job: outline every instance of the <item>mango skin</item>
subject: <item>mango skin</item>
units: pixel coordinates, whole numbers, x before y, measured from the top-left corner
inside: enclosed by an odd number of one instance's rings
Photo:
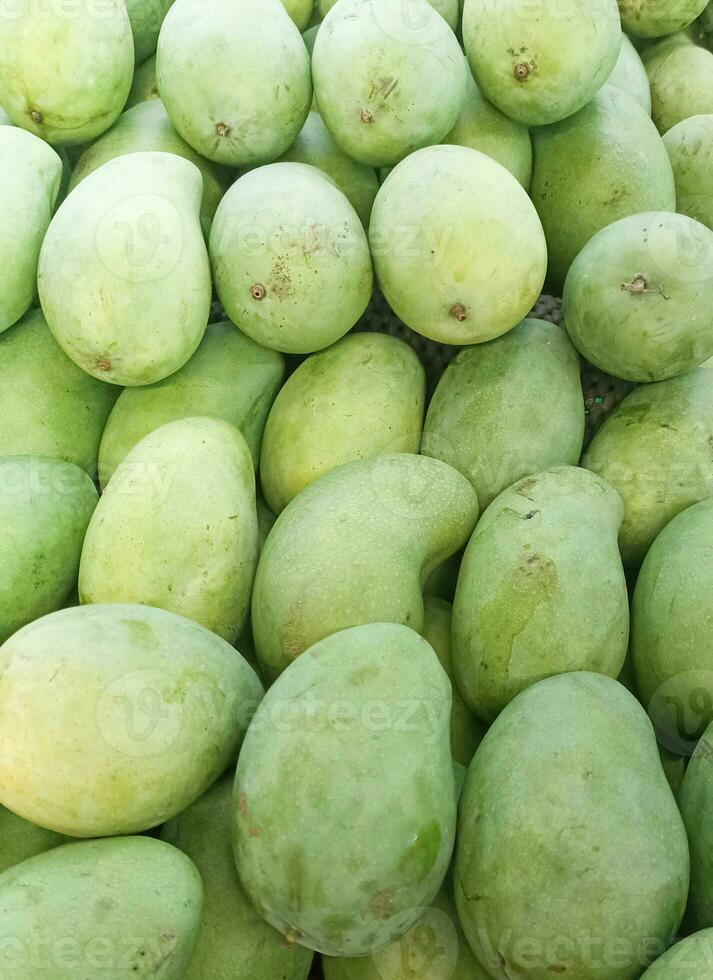
[[[0,936],[6,951],[3,964],[3,980],[100,980],[124,980],[128,977],[179,980],[184,976],[199,934],[202,904],[202,884],[197,869],[186,856],[166,843],[145,837],[124,837],[115,839],[78,842],[65,845],[17,865],[0,876],[0,907],[3,911]]]
[[[544,228],[549,258],[548,279],[554,289],[560,289],[572,262],[587,242],[602,228],[627,215],[652,211],[675,211],[675,189],[670,162],[654,125],[647,114],[635,100],[614,86],[606,84],[586,107],[561,122],[534,130],[532,134],[535,163],[530,193]]]
[[[417,356],[407,344],[388,335],[362,333],[348,335],[331,347],[306,359],[289,378],[277,396],[266,424],[260,466],[262,488],[268,504],[276,515],[308,484],[341,464],[390,452],[419,453],[425,398],[425,374]]]
[[[314,5],[314,0],[282,0],[283,6],[300,32],[304,31],[309,24],[313,13]]]
[[[610,485],[585,470],[574,467],[557,467],[521,480],[497,497],[482,516],[464,554],[453,609],[453,661],[458,687],[467,704],[483,720],[490,723],[518,693],[543,678],[576,670],[588,670],[617,678],[626,658],[629,632],[629,607],[626,581],[618,549],[618,535],[624,512],[622,499]]]
[[[689,881],[688,845],[682,821],[659,761],[655,739],[646,714],[633,696],[613,679],[580,671],[543,680],[517,696],[494,722],[471,763],[461,799],[455,869],[455,896],[461,924],[475,954],[494,980],[503,980],[521,974],[533,980],[550,980],[554,974],[565,973],[574,980],[634,980],[655,954],[662,952],[674,937],[684,911]]]
[[[143,832],[177,815],[202,794],[235,758],[252,711],[262,696],[262,687],[253,670],[229,644],[194,622],[160,609],[135,605],[114,604],[73,607],[45,617],[24,628],[0,648],[0,802],[24,818],[58,832],[81,838]]]
[[[393,169],[380,188],[372,213],[369,236],[379,286],[393,311],[408,327],[436,342],[461,345],[484,342],[509,331],[527,315],[541,291],[547,263],[546,243],[539,217],[525,191],[509,171],[485,155],[467,147],[443,145],[418,150]]]
[[[79,572],[79,593],[82,604],[116,602],[157,606],[194,620],[232,644],[240,634],[248,616],[252,586],[258,555],[258,532],[253,465],[246,442],[238,430],[223,420],[199,417],[182,419],[163,425],[145,437],[128,453],[107,485],[87,530]]]
[[[4,420],[0,432],[0,456],[25,455],[46,456],[68,461],[85,470],[94,478],[97,472],[97,460],[103,428],[122,389],[93,378],[74,364],[63,352],[54,338],[40,310],[31,310],[14,327],[0,335],[0,417]]]
[[[134,67],[134,49],[130,23],[125,4],[120,0],[106,0],[99,11],[90,0],[79,0],[69,6],[49,5],[39,13],[32,0],[18,0],[0,26],[0,47],[3,51],[3,61],[0,67],[0,101],[15,125],[28,130],[51,144],[68,145],[84,143],[98,136],[111,125],[121,112],[130,89]]]
[[[9,868],[68,841],[65,836],[40,827],[25,820],[0,805],[0,874]]]
[[[73,464],[64,461],[34,456],[0,457],[0,525],[4,529],[0,546],[0,644],[28,623],[61,607],[76,585],[80,554],[86,530],[97,501],[97,493],[89,476]]]
[[[0,125],[8,126],[13,125],[11,120],[9,116],[5,110],[0,105]]]
[[[696,747],[686,769],[679,795],[679,805],[689,838],[691,858],[691,883],[687,916],[692,928],[703,929],[713,926],[713,871],[710,814],[713,797],[713,768],[710,763],[713,752],[713,726],[709,725]]]
[[[570,338],[583,356],[602,371],[623,379],[638,382],[661,381],[697,367],[713,355],[713,233],[708,227],[683,215],[661,212],[651,212],[623,218],[597,233],[573,261],[566,278],[563,299],[563,316]]]
[[[606,82],[620,89],[635,99],[647,113],[651,116],[652,107],[650,87],[646,70],[639,54],[627,35],[623,33],[619,57],[614,67]]]
[[[451,859],[455,827],[455,796],[449,738],[450,684],[431,647],[409,628],[391,623],[374,623],[346,630],[317,643],[271,687],[249,730],[237,767],[234,794],[234,843],[236,863],[243,884],[258,912],[290,939],[328,955],[362,956],[388,945],[412,927],[439,890]],[[314,834],[315,823],[333,828],[329,836]],[[397,718],[406,709],[411,716],[406,731]],[[378,722],[371,713],[376,699],[380,707]]]
[[[164,19],[174,0],[125,0],[131,26],[134,44],[135,61],[136,65],[141,65],[149,57],[155,53],[161,26]]]
[[[623,30],[637,37],[654,38],[666,35],[671,35],[693,23],[706,7],[708,0],[668,0],[664,5],[654,0],[619,0],[619,5]]]
[[[713,230],[713,156],[713,111],[708,114],[695,115],[676,124],[664,135],[663,140],[672,165],[676,188],[678,212],[705,224],[709,228]]]
[[[142,102],[159,98],[158,86],[156,79],[156,58],[154,54],[135,70],[131,88],[124,108],[124,112]]]
[[[641,980],[681,980],[684,976],[690,980],[705,980],[713,957],[713,929],[706,929],[693,934],[678,942],[654,962],[642,976]]]
[[[660,133],[664,135],[676,124],[695,115],[713,113],[713,53],[694,44],[685,34],[668,37],[645,50],[642,57],[649,79],[652,99],[652,117]]]
[[[0,287],[0,333],[16,323],[30,307],[36,295],[36,274],[41,245],[50,222],[59,191],[62,174],[62,161],[55,151],[40,139],[14,126],[3,126],[0,130],[0,193],[3,203],[3,219],[0,237],[0,261],[3,271]]]
[[[42,309],[60,346],[84,371],[102,380],[129,386],[155,383],[179,369],[192,355],[203,336],[208,320],[212,295],[209,262],[198,217],[203,186],[199,169],[188,161],[169,153],[143,152],[114,158],[82,181],[59,208],[44,239],[39,259],[38,284]]]
[[[209,416],[222,419],[238,428],[245,438],[251,453],[253,464],[257,468],[263,432],[270,408],[282,383],[285,369],[284,360],[280,354],[261,347],[245,336],[229,320],[209,325],[197,351],[182,368],[167,378],[152,385],[123,389],[104,429],[99,452],[99,480],[104,487],[127,453],[146,435],[168,422],[193,416]]]
[[[200,936],[184,980],[253,980],[260,975],[269,980],[307,980],[314,954],[299,944],[285,944],[284,937],[261,918],[253,908],[240,883],[233,857],[231,832],[233,808],[232,779],[230,775],[221,779],[185,811],[165,824],[161,832],[162,839],[185,853],[196,864],[204,885],[204,904]]]
[[[279,0],[188,0],[172,7],[163,24],[157,47],[157,80],[162,99],[177,131],[197,152],[215,162],[235,167],[257,166],[274,161],[292,144],[307,116],[312,98],[310,59],[299,32]]]
[[[422,453],[447,461],[468,478],[476,490],[481,507],[485,507],[502,491],[523,477],[557,464],[577,464],[581,455],[585,421],[579,357],[561,327],[529,317],[507,334],[490,342],[465,349],[447,367],[430,402],[424,426]]]
[[[401,453],[347,463],[329,472],[304,489],[282,512],[269,535],[259,561],[252,597],[252,625],[258,659],[267,676],[276,677],[307,648],[333,633],[349,627],[376,621],[401,623],[421,631],[424,613],[422,588],[430,573],[463,545],[471,533],[478,514],[477,498],[468,481],[447,464],[421,456]]]
[[[625,513],[619,540],[624,565],[634,568],[640,565],[653,541],[670,520],[687,507],[713,494],[713,463],[710,452],[710,441],[713,436],[713,392],[709,370],[702,366],[675,378],[639,387],[632,391],[609,416],[592,440],[582,459],[582,465],[596,473],[614,486],[624,499]]]

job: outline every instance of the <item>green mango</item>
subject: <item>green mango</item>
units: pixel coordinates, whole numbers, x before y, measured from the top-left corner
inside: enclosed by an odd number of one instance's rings
[[[283,356],[261,347],[245,336],[229,320],[209,325],[198,349],[183,367],[167,378],[152,385],[124,389],[106,423],[99,450],[99,480],[104,487],[127,453],[146,435],[168,422],[194,416],[211,416],[232,423],[244,436],[250,450],[254,467],[257,468],[263,432],[270,408],[282,383],[285,368]],[[2,377],[2,364],[0,359],[0,381]],[[0,385],[0,406],[2,402],[2,389]]]
[[[262,488],[268,505],[277,515],[308,484],[341,464],[390,452],[419,453],[425,398],[425,373],[417,355],[406,343],[388,335],[375,333],[349,334],[331,347],[306,359],[291,376],[278,394],[267,421],[260,463]]]
[[[59,845],[67,842],[68,838],[62,835],[28,822],[0,805],[0,874],[9,868]]]
[[[305,31],[303,32],[302,36],[310,58],[311,59],[318,29],[319,29],[320,23],[312,25]],[[315,111],[314,98],[311,112]],[[344,154],[345,159],[351,159]],[[356,163],[356,161],[351,162]]]
[[[200,216],[204,234],[207,239],[216,209],[230,182],[226,173],[219,167],[197,154],[176,132],[160,99],[154,98],[142,102],[123,113],[112,127],[82,153],[75,165],[69,187],[70,192],[85,178],[107,162],[120,156],[143,151],[155,151],[175,154],[195,164],[202,173],[203,186]]]
[[[373,167],[392,166],[415,150],[442,141],[456,123],[465,97],[467,70],[459,44],[452,30],[425,0],[410,0],[407,17],[399,0],[342,0],[325,19],[317,35],[312,56],[312,67],[315,96],[324,121],[337,142],[349,157]]]
[[[672,170],[665,148],[649,116],[634,99],[614,86],[606,84],[590,103],[574,115],[554,125],[534,130],[532,134],[535,160],[530,193],[544,227],[549,255],[548,278],[555,290],[561,288],[571,263],[587,242],[602,228],[627,215],[651,211],[675,211],[675,191]]]
[[[203,900],[200,875],[190,859],[168,844],[144,836],[123,838],[70,843],[23,862],[0,876],[0,907],[4,913],[0,925],[0,942],[4,949],[3,980],[111,980],[154,980],[182,980],[198,938]]]
[[[652,117],[662,136],[680,122],[696,115],[713,113],[713,52],[698,46],[686,35],[673,35],[648,48],[641,54],[649,79],[652,101]]]
[[[76,584],[82,545],[89,521],[97,502],[97,493],[89,476],[72,463],[40,456],[10,456],[0,458],[0,525],[3,529],[0,549],[0,644],[23,626],[42,616],[61,608]]]
[[[293,162],[312,165],[323,171],[339,188],[347,198],[358,215],[363,225],[368,228],[371,211],[379,186],[376,171],[371,167],[353,160],[343,152],[325,125],[319,112],[312,109],[294,143],[280,159],[284,162]]]
[[[166,15],[174,0],[126,0],[126,5],[132,30],[136,65],[141,65],[148,58],[155,53],[161,26]]]
[[[451,753],[454,760],[467,768],[486,731],[484,724],[472,714],[456,686],[453,667],[454,651],[451,639],[452,605],[444,600],[427,595],[424,600],[424,623],[421,633],[434,650],[452,685],[453,700],[450,725],[451,739]]]
[[[248,172],[231,186],[218,207],[210,236],[210,253],[216,291],[229,317],[251,338],[266,347],[290,353],[308,353],[330,346],[352,328],[366,309],[373,292],[373,270],[366,234],[357,213],[337,185],[316,167],[298,163],[278,163]]]
[[[448,144],[464,146],[482,152],[509,170],[527,191],[532,173],[532,145],[528,128],[523,124],[511,119],[493,105],[482,95],[469,70],[465,100],[455,125],[442,142]]]
[[[713,111],[708,114],[697,115],[679,122],[664,135],[663,140],[672,165],[676,189],[678,212],[704,224],[713,231]]]
[[[705,8],[709,0],[666,0],[665,4],[657,0],[619,0],[622,28],[629,34],[643,38],[654,38],[672,34],[692,24]]]
[[[510,980],[515,977],[544,980],[564,974],[571,980],[635,980],[647,963],[673,939],[684,912],[689,878],[688,846],[682,820],[660,764],[651,725],[636,699],[614,679],[579,671],[546,679],[525,690],[503,710],[482,742],[469,769],[460,805],[455,871],[455,896],[460,920],[471,947],[492,980]]]
[[[678,798],[685,773],[687,758],[670,751],[659,744],[658,749],[662,767],[674,796]]]
[[[59,191],[62,174],[62,160],[44,141],[21,129],[11,126],[1,126],[0,131],[0,193],[3,204],[3,219],[0,234],[0,261],[3,271],[0,287],[0,333],[16,323],[31,306],[36,295],[36,279],[38,259],[42,242],[50,222]]]
[[[104,0],[99,11],[92,0],[78,0],[70,4],[45,4],[39,12],[33,0],[16,0],[0,22],[0,48],[4,52],[0,68],[0,102],[14,123],[52,144],[67,145],[87,142],[104,132],[121,113],[130,89],[134,67],[134,49],[130,22],[124,0]]]
[[[132,84],[126,104],[124,108],[124,112],[142,102],[159,98],[158,86],[156,79],[156,56],[154,55],[135,69]]]
[[[582,464],[612,484],[622,496],[625,506],[625,514],[619,539],[621,554],[626,566],[635,567],[640,565],[653,541],[670,520],[687,507],[713,494],[713,459],[710,451],[713,438],[713,388],[708,368],[700,367],[676,378],[635,388],[610,414],[592,440],[583,457]]]
[[[156,383],[182,367],[197,348],[207,325],[211,302],[211,280],[208,258],[199,220],[202,186],[200,171],[191,163],[171,153],[146,152],[129,154],[109,161],[75,187],[52,220],[40,252],[38,279],[40,300],[50,328],[66,354],[83,370],[102,380],[128,386]]]
[[[114,604],[73,607],[45,616],[14,635],[0,650],[0,802],[22,817],[50,829],[79,838],[137,833],[158,825],[180,813],[206,790],[235,759],[253,709],[262,696],[262,687],[254,671],[228,643],[192,621],[160,609],[137,605]]]
[[[268,676],[276,677],[309,646],[339,630],[374,621],[402,623],[420,632],[423,625],[423,584],[431,573],[467,541],[479,513],[475,493],[466,479],[443,462],[406,453],[386,455],[345,464],[327,473],[304,489],[282,512],[269,535],[259,561],[252,598],[252,627],[259,661]]]
[[[490,723],[519,692],[545,677],[577,670],[590,670],[616,678],[624,665],[629,635],[629,611],[627,586],[617,545],[624,507],[620,496],[609,484],[583,469],[562,466],[522,479],[496,498],[483,515],[465,551],[453,607],[453,662],[458,688],[470,708],[485,721]]]
[[[512,329],[528,314],[542,289],[547,261],[545,237],[535,209],[522,186],[505,168],[480,152],[463,146],[434,146],[416,152],[392,170],[379,190],[372,213],[369,235],[378,282],[391,309],[411,330],[440,343],[463,345],[489,340]]]
[[[292,941],[332,956],[365,956],[391,943],[415,925],[440,888],[450,862],[455,830],[456,804],[449,735],[451,686],[430,645],[410,629],[391,623],[374,623],[343,631],[316,644],[270,688],[249,729],[237,767],[234,794],[234,842],[236,863],[243,885],[260,915]],[[330,834],[319,833],[319,827],[330,827]]]
[[[0,105],[0,125],[7,126],[13,125],[12,121],[6,111]]]
[[[157,50],[157,78],[162,100],[179,135],[201,155],[221,164],[238,167],[256,166],[274,161],[293,143],[309,112],[312,96],[309,57],[299,31],[279,0],[183,0],[171,7],[162,27]]]
[[[577,464],[581,454],[585,421],[578,355],[563,330],[550,322],[534,319],[528,319],[501,338],[463,350],[447,367],[431,400],[424,425],[422,453],[447,461],[470,480],[476,490],[481,507],[486,507],[499,493],[522,477],[561,463]]]
[[[194,861],[202,877],[204,888],[204,910],[199,940],[184,980],[255,980],[259,976],[269,980],[307,980],[314,954],[300,945],[285,943],[284,938],[256,913],[242,887],[233,860],[231,834],[233,806],[232,799],[232,779],[228,776],[218,782],[184,812],[165,824],[161,832],[162,839],[178,848]]]
[[[310,23],[314,8],[314,0],[282,0],[283,6],[300,32],[304,31]]]
[[[640,56],[628,36],[623,34],[619,57],[614,68],[607,80],[608,84],[615,86],[634,98],[650,116],[652,110],[651,95],[647,73]]]
[[[713,725],[709,725],[696,747],[685,772],[678,799],[689,840],[691,860],[691,882],[687,917],[695,928],[701,929],[713,926],[713,842],[710,816],[713,799]]]
[[[254,471],[247,443],[236,427],[220,419],[197,417],[179,419],[157,428],[134,446],[119,465],[104,492],[87,530],[79,572],[79,593],[81,604],[117,602],[158,606],[193,620],[232,643],[236,640],[246,623],[258,554],[258,535]]]
[[[446,21],[451,29],[455,32],[460,13],[458,0],[428,0],[430,6],[440,14]],[[317,10],[323,19],[335,4],[337,0],[317,0]]]
[[[706,980],[710,975],[711,962],[713,961],[713,929],[707,929],[696,933],[678,942],[654,962],[642,976],[642,980],[691,980]]]
[[[622,34],[616,0],[601,0],[595,5],[589,0],[570,0],[555,6],[544,0],[531,0],[525,7],[517,0],[502,0],[497,5],[484,3],[479,0],[465,0],[462,25],[464,45],[476,83],[488,99],[510,118],[532,126],[551,124],[570,116],[588,103],[607,80],[619,56]]]
[[[683,215],[662,212],[649,212],[620,219],[597,233],[584,247],[569,268],[563,294],[563,316],[570,338],[583,356],[602,371],[628,381],[645,382],[666,380],[696,367],[713,355],[713,230]]]

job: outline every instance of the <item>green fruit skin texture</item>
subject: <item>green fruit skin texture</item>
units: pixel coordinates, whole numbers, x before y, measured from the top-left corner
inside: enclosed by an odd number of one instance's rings
[[[581,354],[598,368],[619,378],[637,382],[661,381],[699,366],[713,354],[713,231],[684,215],[661,212],[650,212],[621,219],[597,233],[573,261],[565,281],[563,314],[569,335]],[[646,292],[636,292],[643,282]]]
[[[545,276],[547,254],[542,225],[526,192],[510,172],[487,156],[468,147],[443,145],[419,150],[393,169],[380,188],[372,213],[369,235],[379,285],[393,311],[408,327],[436,342],[461,345],[489,340],[512,329],[527,315],[539,295]]]
[[[350,159],[338,145],[324,123],[318,111],[312,110],[297,138],[289,149],[281,158],[281,162],[294,162],[315,166],[329,176],[349,200],[364,226],[368,227],[370,215],[379,186],[378,179],[374,168]]]
[[[283,5],[300,32],[304,31],[308,26],[314,10],[314,0],[282,0]]]
[[[201,225],[207,239],[218,204],[230,183],[228,172],[201,157],[175,131],[160,99],[156,98],[140,103],[122,114],[114,125],[96,141],[86,148],[75,165],[69,187],[70,192],[86,177],[111,159],[131,153],[150,151],[172,153],[189,161],[198,167],[203,179],[203,192],[201,206]]]
[[[333,344],[353,327],[370,302],[373,288],[372,263],[365,231],[355,210],[335,183],[316,167],[292,162],[278,163],[249,172],[233,184],[219,205],[210,235],[210,252],[216,291],[228,315],[249,337],[269,348],[291,353],[308,353]]]
[[[616,490],[587,471],[574,467],[557,467],[520,481],[497,497],[484,513],[465,551],[454,603],[452,640],[455,675],[460,692],[473,711],[486,722],[492,721],[516,694],[545,677],[577,670],[589,670],[617,678],[625,661],[629,631],[628,593],[617,542],[624,506]]]
[[[11,120],[9,116],[5,110],[0,106],[0,125],[9,126],[13,125]]]
[[[252,722],[238,764],[235,783],[234,816],[235,857],[240,877],[258,912],[277,929],[308,947],[333,956],[364,956],[387,945],[411,928],[438,892],[450,862],[455,830],[455,797],[449,733],[451,686],[430,645],[410,629],[391,623],[373,623],[340,632],[315,645],[274,684]],[[411,717],[407,726],[398,723],[405,709]],[[331,827],[329,836],[314,832],[317,826]],[[379,704],[379,720],[369,713]]]
[[[299,32],[279,0],[183,0],[172,7],[163,24],[157,48],[157,80],[162,99],[178,133],[200,154],[218,163],[236,167],[254,166],[272,162],[288,149],[304,124],[312,99],[309,55]]]
[[[124,112],[142,102],[159,98],[158,87],[156,79],[156,56],[154,55],[135,70],[131,88],[125,107]]]
[[[390,336],[374,333],[350,334],[325,351],[312,355],[295,370],[277,396],[266,425],[260,463],[262,487],[268,505],[277,515],[308,484],[341,464],[386,453],[418,453],[420,448],[425,398],[425,374],[418,357],[407,344]]]
[[[676,753],[689,754],[705,728],[713,719],[713,674],[710,657],[710,619],[713,614],[713,556],[709,547],[713,531],[713,501],[705,500],[683,511],[663,529],[649,550],[637,580],[632,609],[632,646],[638,695],[652,718],[660,742]]]
[[[413,0],[406,15],[399,0],[342,0],[326,17],[318,32],[312,55],[312,67],[316,100],[327,127],[347,155],[373,167],[393,166],[415,150],[440,142],[455,124],[465,97],[467,70],[458,41],[448,25],[425,0]]]
[[[0,806],[0,874],[9,868],[68,841],[65,836],[35,825]]]
[[[642,56],[649,80],[652,99],[652,117],[660,133],[665,134],[678,123],[696,115],[713,113],[713,53],[696,45],[685,35],[675,35],[660,42],[644,51]]]
[[[63,352],[52,335],[41,310],[31,310],[20,322],[0,336],[0,418],[4,419],[0,432],[0,456],[23,455],[47,456],[74,463],[94,477],[97,471],[97,458],[104,425],[121,391],[118,387],[99,381],[78,368]]]
[[[307,648],[338,630],[375,621],[402,623],[420,632],[424,616],[422,588],[430,573],[467,542],[478,515],[477,498],[468,481],[447,464],[425,457],[403,453],[356,461],[332,470],[304,489],[281,513],[267,539],[258,566],[252,598],[252,626],[258,657],[265,672],[274,678]]]
[[[652,108],[650,88],[646,71],[640,56],[627,35],[622,35],[620,54],[615,66],[606,82],[620,89],[637,101],[650,116]]]
[[[0,552],[0,643],[4,641],[24,625],[61,607],[76,585],[81,551],[86,530],[97,501],[97,493],[89,476],[72,463],[44,457],[30,456],[0,457],[0,525],[3,529]]]
[[[524,125],[509,118],[484,98],[468,69],[466,97],[455,125],[442,142],[446,144],[465,146],[485,154],[509,170],[527,191],[532,175],[532,145],[528,128]]]
[[[561,288],[571,263],[584,246],[599,230],[627,215],[652,211],[675,211],[675,191],[672,170],[664,146],[650,118],[635,100],[614,86],[606,84],[590,103],[573,116],[556,124],[532,131],[535,162],[530,192],[544,228],[549,256],[548,278],[553,288]]]
[[[134,67],[134,51],[131,28],[125,4],[120,0],[106,0],[99,12],[90,0],[79,0],[69,5],[53,4],[38,10],[32,0],[17,0],[0,25],[0,49],[4,52],[0,70],[0,101],[15,125],[30,131],[50,144],[67,145],[84,143],[98,136],[110,126],[121,112],[130,89]]]
[[[710,442],[713,437],[713,389],[708,369],[701,367],[672,379],[635,388],[609,416],[590,444],[581,463],[612,484],[624,499],[625,511],[619,542],[624,564],[633,567],[640,565],[653,541],[670,520],[687,507],[713,494],[713,462],[710,451]]]
[[[696,747],[685,773],[679,796],[679,804],[689,838],[691,857],[691,883],[687,918],[693,928],[703,929],[713,926],[713,845],[710,816],[713,799],[713,726],[709,725]]]
[[[87,531],[80,568],[79,593],[82,604],[116,602],[154,605],[192,619],[232,643],[239,637],[248,616],[252,586],[258,555],[258,532],[253,465],[246,442],[236,427],[220,419],[187,418],[165,424],[143,438],[126,456],[107,485]]]
[[[182,367],[200,343],[208,321],[211,299],[211,280],[208,258],[199,220],[203,180],[197,166],[171,153],[143,152],[115,158],[84,179],[62,204],[50,225],[40,253],[38,279],[40,301],[49,325],[61,347],[84,371],[102,380],[128,386],[155,383]]]
[[[642,976],[642,980],[681,980],[685,977],[689,980],[706,980],[710,973],[710,965],[713,958],[713,929],[706,929],[689,936],[676,944],[654,962]]]
[[[99,476],[102,486],[106,484],[128,452],[146,435],[168,422],[194,416],[208,416],[223,419],[240,429],[248,445],[256,469],[263,432],[270,408],[282,383],[285,368],[283,358],[279,353],[263,348],[245,336],[229,321],[210,324],[198,349],[183,367],[167,378],[152,385],[124,389],[110,415],[103,434],[99,451]]]
[[[161,833],[162,839],[183,851],[197,866],[204,884],[204,904],[200,938],[183,980],[255,980],[259,977],[265,980],[307,980],[314,953],[299,945],[285,943],[284,938],[257,914],[241,886],[233,858],[231,833],[233,812],[232,777],[226,775],[184,812],[165,824]]]
[[[445,19],[451,29],[455,32],[460,15],[460,5],[457,0],[428,0],[429,4]],[[317,9],[323,19],[334,5],[337,0],[317,0]]]
[[[30,307],[36,295],[36,273],[41,244],[50,222],[59,191],[62,174],[62,161],[55,151],[40,139],[21,129],[9,125],[0,128],[0,193],[3,203],[3,219],[0,234],[0,261],[3,271],[0,287],[0,333],[18,321]]]
[[[483,4],[480,0],[466,0],[463,16],[463,36],[465,49],[476,82],[487,98],[508,116],[527,125],[539,126],[556,122],[571,115],[587,104],[606,81],[619,56],[622,35],[616,0],[605,0],[593,5],[590,0],[569,0],[555,8],[543,0],[536,0],[524,7],[516,0],[506,0],[496,5]]]
[[[564,973],[573,980],[633,980],[673,940],[684,911],[689,880],[689,856],[684,826],[660,764],[651,725],[636,699],[615,680],[596,674],[579,672],[547,679],[522,692],[500,715],[481,744],[470,767],[460,805],[455,874],[455,896],[461,923],[475,954],[494,980],[523,976],[540,980]]]
[[[155,53],[161,26],[166,15],[175,0],[126,0],[126,5],[132,30],[136,65],[141,65],[148,58]]]
[[[709,0],[666,0],[666,3],[661,3],[656,0],[619,0],[619,5],[623,29],[629,34],[645,38],[654,38],[673,34],[692,24],[705,8]]]
[[[451,681],[453,701],[451,715],[451,752],[454,760],[467,768],[486,731],[486,726],[474,716],[460,694],[455,682],[453,663],[453,648],[451,640],[452,612],[451,604],[441,599],[426,595],[424,602],[424,625],[421,632],[423,636],[433,648],[443,668]]]
[[[430,403],[426,417],[422,446],[422,453],[444,460],[468,478],[476,490],[481,507],[486,507],[499,493],[522,477],[558,464],[577,464],[581,454],[585,421],[580,375],[580,363],[576,351],[561,328],[546,321],[528,319],[501,338],[463,350],[446,369]]]
[[[678,211],[704,224],[713,231],[713,111],[709,114],[695,115],[676,124],[662,137],[672,164],[676,188]]]
[[[184,976],[199,934],[203,898],[200,875],[190,860],[178,850],[162,842],[147,837],[123,837],[118,839],[73,842],[28,860],[0,875],[0,937],[6,949],[2,980],[126,980],[181,980]]]
[[[227,642],[190,620],[153,607],[113,604],[73,607],[45,617],[19,631],[0,650],[0,802],[24,818],[58,832],[81,838],[143,832],[177,815],[202,794],[236,757],[251,712],[263,693],[255,672]]]

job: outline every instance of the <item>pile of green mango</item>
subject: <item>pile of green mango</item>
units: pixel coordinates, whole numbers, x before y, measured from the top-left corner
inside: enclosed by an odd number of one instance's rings
[[[713,976],[713,1],[678,0],[0,0],[0,980],[710,980]]]

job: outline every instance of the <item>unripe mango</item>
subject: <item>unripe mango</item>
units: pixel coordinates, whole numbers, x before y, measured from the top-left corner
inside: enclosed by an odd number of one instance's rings
[[[159,98],[158,86],[156,79],[156,56],[154,55],[135,70],[131,89],[124,110],[125,111],[142,102]]]
[[[688,910],[691,927],[701,929],[713,926],[713,838],[711,832],[710,814],[713,803],[713,725],[709,725],[697,744],[686,770],[679,796],[679,804],[689,839],[691,862],[691,881]]]
[[[620,89],[636,100],[650,116],[652,108],[650,87],[646,70],[639,54],[627,35],[623,34],[619,57],[608,79],[607,83]]]
[[[672,165],[676,188],[677,211],[701,222],[713,231],[713,112],[707,114],[695,115],[676,124],[664,135],[663,140]]]
[[[653,38],[672,34],[688,26],[700,15],[707,5],[708,0],[666,0],[665,4],[657,0],[618,0],[623,28],[627,33],[638,37]]]
[[[314,4],[314,0],[282,0],[283,6],[300,32],[304,31],[307,27],[313,14]]]
[[[664,135],[676,124],[697,114],[708,114],[713,112],[713,52],[698,46],[685,34],[670,36],[648,48],[641,54],[649,79],[652,101],[652,117],[660,133]]]
[[[642,976],[642,980],[680,980],[684,977],[704,980],[713,958],[713,929],[706,929],[689,936],[678,942],[654,962]]]
[[[0,874],[9,868],[68,841],[65,836],[35,825],[0,806]]]
[[[140,65],[155,52],[162,23],[174,0],[125,0],[133,36],[136,65]]]

